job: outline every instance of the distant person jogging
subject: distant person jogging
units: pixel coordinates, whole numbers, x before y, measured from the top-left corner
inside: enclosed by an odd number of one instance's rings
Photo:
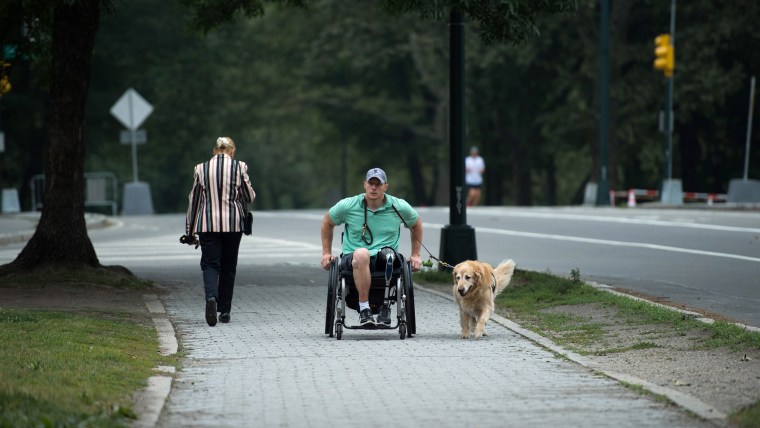
[[[466,202],[467,206],[475,206],[479,205],[481,194],[481,190],[483,182],[483,174],[485,170],[485,163],[483,158],[479,155],[479,151],[477,147],[473,146],[470,150],[470,155],[465,160],[465,179],[468,190],[468,194]]]

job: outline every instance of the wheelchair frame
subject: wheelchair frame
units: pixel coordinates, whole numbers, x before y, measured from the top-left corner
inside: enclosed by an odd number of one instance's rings
[[[400,340],[416,335],[416,320],[414,310],[414,293],[410,263],[401,257],[401,273],[386,279],[384,272],[382,277],[376,272],[372,272],[370,292],[374,289],[383,286],[385,290],[383,304],[391,305],[396,304],[396,323],[389,324],[351,325],[346,324],[346,296],[350,289],[355,293],[357,292],[354,285],[346,282],[347,276],[340,273],[340,257],[331,262],[329,272],[325,330],[325,334],[341,340],[344,329],[384,330],[393,330],[398,329]]]

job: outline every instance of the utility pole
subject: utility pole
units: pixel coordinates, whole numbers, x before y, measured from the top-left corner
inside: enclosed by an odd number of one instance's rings
[[[671,0],[670,33],[658,35],[655,39],[655,56],[654,67],[664,72],[665,80],[665,99],[664,110],[661,123],[664,136],[663,182],[661,192],[661,203],[681,205],[683,202],[683,194],[680,180],[672,178],[673,172],[672,162],[673,152],[672,136],[673,130],[673,94],[675,59],[675,30],[676,0]]]
[[[609,16],[610,0],[600,0],[601,19],[600,24],[600,68],[599,131],[599,183],[597,189],[596,206],[607,206],[610,204],[609,192],[609,185],[607,175],[608,153],[608,145],[609,129],[608,124],[609,116],[608,112],[609,106]]]
[[[444,226],[441,230],[440,250],[439,255],[440,260],[452,265],[468,259],[477,260],[477,253],[474,228],[466,224],[466,207],[464,177],[464,149],[465,125],[464,114],[465,96],[464,27],[461,9],[457,7],[453,7],[450,14],[450,85],[449,89],[450,133],[449,137],[450,161],[450,189],[449,224]],[[438,269],[445,269],[442,265]]]

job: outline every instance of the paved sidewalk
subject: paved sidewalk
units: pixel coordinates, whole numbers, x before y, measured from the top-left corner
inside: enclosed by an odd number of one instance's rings
[[[312,427],[391,427],[395,426],[434,427],[464,426],[491,427],[555,426],[572,427],[610,426],[621,427],[686,427],[713,426],[679,409],[640,395],[607,378],[595,375],[587,369],[559,357],[494,322],[489,323],[488,336],[478,341],[458,339],[458,312],[453,301],[419,290],[415,295],[418,336],[401,341],[397,331],[345,331],[341,342],[324,334],[326,287],[322,285],[256,285],[245,278],[236,286],[231,323],[208,327],[203,319],[203,298],[201,285],[173,285],[163,298],[169,317],[174,325],[186,356],[157,425],[161,427],[241,427],[245,426]],[[287,277],[309,277],[298,273],[312,268],[287,266]],[[359,316],[351,311],[348,318],[353,324]]]

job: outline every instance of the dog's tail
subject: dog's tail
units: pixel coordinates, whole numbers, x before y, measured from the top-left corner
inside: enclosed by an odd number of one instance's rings
[[[495,295],[499,295],[509,284],[513,275],[516,264],[512,259],[510,259],[500,263],[497,267],[494,268],[494,273],[496,281],[496,286]]]

